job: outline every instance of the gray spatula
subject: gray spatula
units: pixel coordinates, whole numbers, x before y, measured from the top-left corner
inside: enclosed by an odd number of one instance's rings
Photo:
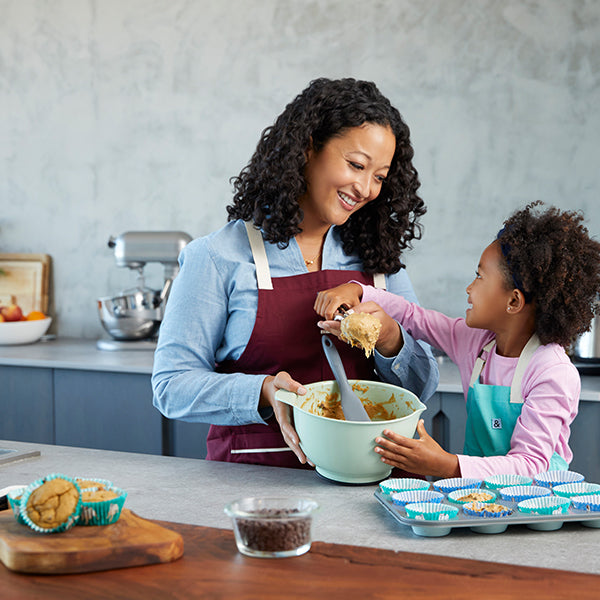
[[[371,421],[361,401],[352,389],[348,381],[341,358],[331,338],[326,334],[322,334],[322,344],[326,357],[334,375],[340,391],[342,410],[347,421]]]

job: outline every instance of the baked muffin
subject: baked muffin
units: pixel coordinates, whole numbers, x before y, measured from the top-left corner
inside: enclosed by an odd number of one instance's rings
[[[80,525],[106,525],[114,523],[119,519],[123,505],[127,496],[126,492],[113,486],[106,489],[89,489],[82,492],[82,507],[78,523]]]
[[[76,523],[81,509],[81,496],[79,487],[71,478],[58,474],[53,474],[35,482],[28,487],[21,500],[21,514],[26,524],[36,531],[48,533],[66,530]]]
[[[75,480],[79,487],[81,491],[91,488],[101,489],[105,489],[111,486],[112,484],[110,481],[103,479],[90,478],[76,477]]]

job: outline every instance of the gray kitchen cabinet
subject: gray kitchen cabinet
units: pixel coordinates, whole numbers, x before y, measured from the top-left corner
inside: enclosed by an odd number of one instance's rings
[[[569,468],[586,476],[587,481],[600,483],[600,402],[579,402],[579,412],[571,426],[571,433],[569,443],[574,455]]]
[[[38,368],[34,369],[25,367],[0,366],[0,438],[19,441],[54,444],[54,424],[52,382],[52,369]]]
[[[207,452],[206,439],[210,425],[202,423],[192,423],[174,420],[168,420],[168,434],[169,446],[165,454],[186,458],[205,458]]]
[[[143,374],[57,369],[54,374],[55,444],[111,450],[157,454],[162,454],[163,434],[162,416],[152,405],[152,394],[149,376]]]

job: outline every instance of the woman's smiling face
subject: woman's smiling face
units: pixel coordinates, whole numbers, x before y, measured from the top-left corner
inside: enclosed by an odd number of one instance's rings
[[[304,213],[304,222],[322,226],[341,225],[355,212],[377,197],[390,167],[394,155],[396,143],[395,136],[390,128],[370,123],[349,129],[339,136],[331,138],[319,152],[309,149],[305,174],[307,185],[307,193],[300,199],[299,203]]]

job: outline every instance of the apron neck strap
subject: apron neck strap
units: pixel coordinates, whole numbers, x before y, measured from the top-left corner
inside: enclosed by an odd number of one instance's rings
[[[512,403],[523,403],[523,399],[521,389],[521,383],[526,368],[535,351],[541,344],[541,343],[537,334],[533,334],[521,352],[513,378],[511,386],[510,401]]]
[[[272,290],[273,286],[270,274],[270,270],[263,238],[260,230],[253,225],[250,221],[245,221],[245,225],[253,257],[256,269],[258,289]],[[381,273],[377,273],[373,275],[373,287],[386,290],[386,283],[385,274]]]
[[[541,344],[537,334],[534,334],[528,341],[520,354],[511,384],[510,403],[523,403],[523,399],[521,389],[521,384],[524,373],[529,362],[534,353]],[[471,376],[469,387],[471,387],[478,381],[487,358],[495,345],[496,341],[494,338],[487,345],[483,347],[475,362]],[[486,354],[485,358],[482,357],[485,352]]]
[[[261,232],[250,221],[246,221],[245,225],[255,265],[258,287],[260,289],[272,290],[273,288],[268,261],[266,254],[266,250]]]

